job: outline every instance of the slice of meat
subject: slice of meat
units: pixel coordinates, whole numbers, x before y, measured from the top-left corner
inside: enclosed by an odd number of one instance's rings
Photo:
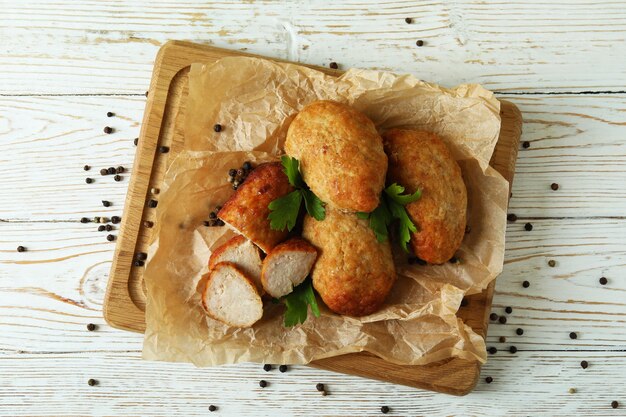
[[[317,257],[317,250],[309,243],[305,239],[293,238],[276,246],[267,256],[264,260],[262,270],[261,279],[263,287],[268,294],[276,298],[279,298],[292,292],[293,288],[303,282],[308,275]]]
[[[267,253],[276,245],[286,239],[288,233],[286,229],[282,231],[271,230],[269,217],[270,211],[268,207],[270,202],[291,192],[293,188],[289,183],[280,162],[261,164],[251,172],[245,181],[239,188],[224,204],[216,216],[222,220],[231,228],[243,235]]]
[[[245,274],[251,278],[259,290],[262,290],[261,279],[262,262],[258,247],[243,236],[239,235],[232,238],[216,249],[211,255],[208,266],[210,270],[214,269],[217,264],[223,262],[231,262],[238,266]]]
[[[252,280],[239,268],[231,262],[223,262],[217,264],[209,273],[205,289],[202,294],[202,305],[209,316],[230,326],[239,327],[250,327],[263,316],[263,306],[261,298]]]

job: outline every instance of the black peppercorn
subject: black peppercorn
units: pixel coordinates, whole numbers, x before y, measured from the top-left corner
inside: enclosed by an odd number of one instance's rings
[[[86,326],[88,331],[92,331],[96,330],[96,325],[92,323],[90,323]]]
[[[148,97],[149,93],[149,91],[146,91],[145,93],[145,97]]]
[[[498,320],[498,315],[495,313],[491,313],[489,317],[490,319],[490,320],[494,321]]]
[[[499,323],[504,324],[508,323],[507,322],[507,318],[504,316],[500,316],[499,319]]]
[[[113,241],[115,240],[115,236],[111,234],[107,235],[106,239],[109,241]]]
[[[408,24],[411,24],[412,22],[412,18],[408,17],[404,19],[406,20],[404,21]]]
[[[207,220],[203,221],[203,225],[207,227],[213,226],[213,221],[205,221]]]
[[[134,146],[137,146],[138,144],[138,139],[140,138],[136,138],[133,140]]]
[[[220,124],[215,124],[213,128],[215,132],[221,132],[222,130],[222,125]]]
[[[493,382],[493,378],[489,376],[490,377],[486,377],[485,379],[485,382],[490,384],[491,383]]]
[[[113,129],[111,127],[107,126],[102,130],[107,134],[111,134],[113,131]]]
[[[143,252],[138,252],[136,255],[136,259],[138,260],[145,261],[147,258],[147,253]]]
[[[93,181],[93,179],[88,177],[88,178],[85,179],[85,181],[87,184],[91,184]]]
[[[279,367],[279,371],[282,373],[286,372],[288,369],[287,365],[280,365]]]
[[[91,221],[88,218],[84,217],[83,216],[80,220],[81,223],[88,223]]]
[[[489,347],[488,350],[489,353],[492,354],[496,354],[497,352],[497,348],[495,347]]]
[[[606,277],[602,277],[599,279],[599,283],[602,285],[606,285],[608,282],[608,281]]]
[[[118,182],[122,180],[122,177],[121,176],[116,174],[114,177],[114,179],[117,183]]]
[[[106,115],[108,116],[106,117],[113,117],[114,115],[114,113],[109,111]]]
[[[125,168],[122,166],[118,166],[116,169],[116,173],[119,174],[121,174],[125,172]]]
[[[91,168],[89,165],[84,165],[84,171],[89,171]]]
[[[577,339],[577,333],[573,332],[570,332],[569,336],[571,340],[572,339]]]
[[[550,260],[549,259],[548,264],[550,267],[555,267],[556,263],[555,260]]]
[[[551,185],[551,189],[555,191],[559,189],[559,185],[556,183],[552,183]]]
[[[168,153],[170,149],[169,147],[165,146],[160,146],[159,149],[160,152],[163,153]]]
[[[208,409],[209,409],[210,412],[213,412],[217,410],[217,407],[214,405],[210,405]]]
[[[517,348],[514,346],[510,346],[509,351],[511,354],[515,354],[517,352]]]
[[[217,216],[215,212],[210,212],[209,214],[209,218],[212,219],[216,219]]]
[[[390,411],[390,408],[387,406],[382,406],[381,409],[381,413],[386,414]]]
[[[262,388],[264,388],[268,385],[266,381],[264,380],[260,380],[259,382],[259,386]]]
[[[251,170],[252,168],[252,164],[248,161],[247,161],[243,163],[242,168],[247,171]]]
[[[528,141],[524,141],[522,145],[524,149],[525,148],[526,149],[530,147],[530,142]]]
[[[153,227],[154,223],[151,221],[144,221],[143,224],[143,226],[149,228]]]
[[[120,223],[121,219],[119,216],[112,216],[111,219],[111,223],[116,224]]]
[[[517,328],[516,330],[516,334],[518,335],[522,335],[524,334],[524,330],[521,328]]]
[[[583,369],[587,369],[588,365],[588,362],[584,360],[580,362],[580,364]]]
[[[219,219],[216,221],[216,225],[219,226],[224,226],[225,224],[223,220]]]
[[[264,364],[263,368],[264,370],[264,371],[268,372],[272,370],[272,365],[270,364]]]
[[[517,216],[514,214],[512,213],[507,215],[507,220],[511,222],[515,222],[517,220]]]
[[[103,175],[103,176],[108,175],[108,170],[104,168],[100,170],[100,174]]]
[[[504,336],[500,336],[499,338],[499,342],[501,343],[505,343],[506,341],[506,337]]]
[[[612,401],[611,403],[611,407],[614,409],[618,408],[619,406],[619,405],[618,401]]]
[[[512,307],[507,307],[506,306],[505,311],[507,314],[511,314],[513,310],[512,311]]]
[[[87,382],[89,386],[94,386],[98,384],[98,382],[94,379],[89,379],[88,382]]]
[[[113,228],[111,225],[107,224],[106,226],[105,224],[105,229],[106,231],[110,231],[114,229]]]
[[[228,173],[229,176],[231,177],[235,177],[237,173],[237,170],[235,169],[230,169]]]
[[[424,41],[422,40],[418,40],[417,39],[416,44],[418,47],[422,47],[424,45]]]
[[[150,208],[154,208],[157,207],[158,203],[158,201],[153,199],[151,199],[150,201],[149,199],[148,205]]]
[[[321,392],[325,390],[324,385],[323,383],[317,383],[316,386],[316,390]]]
[[[135,260],[133,263],[134,266],[139,267],[144,266],[144,262],[140,260]]]
[[[105,225],[99,225],[97,230],[101,232],[105,230]]]
[[[456,256],[452,256],[454,257],[450,258],[449,263],[456,264],[458,262],[458,258]]]
[[[530,223],[526,223],[524,227],[525,230],[528,231],[532,231],[533,229],[533,225]]]
[[[330,62],[329,67],[332,69],[338,69],[338,64],[335,62]]]
[[[26,249],[25,247],[20,245],[20,246],[17,247],[17,251],[19,252],[23,252],[27,250]]]
[[[110,175],[116,174],[116,169],[114,167],[110,167],[107,169],[107,173]]]
[[[524,288],[528,288],[530,285],[529,281],[523,281],[522,285]]]
[[[104,200],[102,200],[102,203],[104,207],[108,207],[111,206],[111,202]]]

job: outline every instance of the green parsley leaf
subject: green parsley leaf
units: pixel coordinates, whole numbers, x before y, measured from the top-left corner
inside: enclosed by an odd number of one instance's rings
[[[310,215],[317,220],[320,221],[325,219],[325,210],[324,205],[320,199],[311,191],[308,189],[302,189],[301,191],[304,198],[305,206],[308,213]]]
[[[271,211],[268,217],[271,229],[276,230],[284,230],[286,226],[289,231],[295,226],[298,216],[302,199],[302,195],[299,189],[272,201],[268,206]]]
[[[409,252],[407,244],[410,240],[410,233],[418,231],[415,225],[411,220],[406,211],[406,208],[392,199],[389,199],[388,203],[391,214],[398,222],[398,236],[399,242],[404,251],[408,253]]]
[[[315,317],[319,317],[320,313],[310,279],[308,279],[298,286],[289,294],[283,298],[286,308],[284,316],[284,327],[290,327],[305,322],[307,318],[309,304]]]
[[[290,184],[297,188],[304,188],[305,186],[304,182],[299,171],[299,161],[295,158],[290,157],[284,154],[281,158],[281,162],[283,166],[283,169],[288,178]]]
[[[404,194],[405,188],[397,183],[393,183],[384,190],[385,194],[391,198],[395,202],[403,206],[418,200],[421,196],[421,190],[418,189],[415,193],[406,195],[402,195],[403,192]]]
[[[369,223],[370,227],[374,232],[379,243],[387,240],[388,236],[388,226],[393,219],[392,215],[389,210],[386,203],[384,198],[381,198],[379,205],[374,211],[370,213],[369,219]]]

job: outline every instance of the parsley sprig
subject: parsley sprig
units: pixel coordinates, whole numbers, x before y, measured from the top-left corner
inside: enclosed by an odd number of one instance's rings
[[[396,183],[394,183],[385,189],[381,195],[379,206],[370,213],[360,212],[356,215],[362,219],[369,219],[369,223],[370,227],[374,232],[379,242],[385,242],[388,238],[388,229],[394,220],[397,220],[399,242],[404,251],[408,253],[407,245],[410,240],[410,232],[417,232],[417,228],[406,212],[405,205],[418,200],[421,196],[421,189],[412,194],[404,194],[405,188]]]
[[[294,288],[292,292],[282,298],[286,308],[284,315],[284,327],[291,327],[295,325],[306,321],[308,313],[308,306],[310,306],[311,310],[315,317],[320,317],[320,312],[312,286],[310,279],[307,279],[301,284]]]
[[[299,162],[296,158],[292,158],[285,155],[281,159],[284,171],[288,178],[289,182],[296,190],[284,196],[274,200],[268,206],[271,212],[268,217],[271,229],[276,230],[284,230],[286,227],[290,232],[296,223],[303,199],[307,213],[317,220],[324,220],[325,216],[325,211],[324,204],[307,186],[301,176],[299,169]]]

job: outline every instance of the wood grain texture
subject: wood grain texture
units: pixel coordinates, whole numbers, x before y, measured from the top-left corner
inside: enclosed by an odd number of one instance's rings
[[[553,417],[590,416],[623,416],[623,409],[612,410],[610,401],[623,399],[623,370],[626,365],[626,354],[622,352],[524,352],[513,355],[496,355],[484,367],[484,376],[492,376],[493,382],[487,385],[482,378],[473,394],[463,397],[453,397],[301,366],[291,367],[287,373],[281,373],[276,369],[266,374],[259,365],[245,364],[199,370],[188,364],[177,364],[141,361],[139,351],[124,352],[69,353],[63,354],[0,354],[0,374],[14,377],[0,379],[0,412],[13,417],[58,416],[188,417],[213,415],[228,416],[293,416],[297,415],[380,416],[380,406],[387,405],[392,416],[509,416],[513,417],[547,415]],[[324,383],[329,395],[324,397],[314,388],[317,382]],[[88,378],[98,379],[99,385],[92,387],[87,385]],[[591,366],[584,371],[579,364],[581,360],[587,360]],[[269,381],[264,390],[257,385],[260,378]],[[211,403],[219,407],[217,412],[209,413],[208,408]],[[577,388],[577,393],[569,395],[568,388]]]
[[[0,93],[9,94],[127,93],[142,94],[147,88],[154,58],[159,46],[171,39],[187,40],[322,66],[336,60],[342,67],[374,68],[413,73],[425,80],[451,86],[465,82],[478,82],[496,91],[624,91],[626,75],[618,64],[626,54],[626,10],[621,2],[594,0],[584,2],[569,0],[552,3],[534,1],[491,4],[472,0],[417,2],[408,0],[379,2],[363,0],[330,3],[324,0],[283,2],[267,1],[224,1],[206,2],[201,0],[148,2],[72,1],[25,0],[17,2],[4,2],[0,30]],[[415,46],[418,39],[425,41],[422,48]],[[407,17],[414,19],[411,24],[404,23]]]
[[[145,330],[144,318],[145,294],[143,279],[143,267],[133,265],[134,254],[140,251],[148,252],[148,245],[153,239],[152,235],[153,227],[145,227],[145,220],[155,221],[154,210],[145,206],[148,198],[159,198],[146,196],[150,187],[160,187],[169,163],[184,146],[184,124],[188,87],[187,74],[190,64],[200,61],[209,63],[234,53],[230,51],[187,42],[171,41],[161,48],[156,60],[134,165],[122,221],[103,308],[104,318],[111,325],[121,329],[141,332]],[[423,366],[404,366],[388,363],[373,355],[365,353],[355,353],[315,361],[311,366],[458,395],[465,395],[474,387],[480,372],[480,362],[449,358]],[[513,104],[505,101],[501,103],[502,127],[497,145],[490,163],[511,183],[513,178],[522,125],[521,114]],[[458,315],[479,334],[484,336],[487,330],[489,313],[495,283],[491,283],[482,293],[469,297],[471,307],[460,310]],[[155,150],[164,145],[171,148],[167,154],[160,154]],[[317,68],[327,73],[334,74],[330,69]]]
[[[506,324],[490,323],[487,344],[502,350],[513,344],[523,351],[568,350],[597,350],[626,349],[626,279],[626,252],[622,250],[626,233],[626,220],[602,219],[546,219],[533,221],[534,231],[526,232],[519,223],[508,224],[504,271],[498,278],[493,303],[493,311],[502,316],[507,305],[513,308]],[[94,225],[71,222],[13,222],[0,222],[0,352],[83,352],[140,349],[141,335],[111,329],[102,319],[102,307],[115,245],[107,241]],[[100,326],[99,332],[87,332],[85,327],[89,322]],[[580,332],[577,340],[569,340],[569,331]],[[29,250],[20,254],[14,249],[21,244]],[[603,287],[597,280],[604,275],[609,283]],[[525,330],[521,338],[514,333],[519,326]],[[556,259],[556,267],[547,266],[548,259]],[[532,283],[528,289],[521,286],[523,279]],[[505,345],[498,342],[499,335],[507,337]]]
[[[513,3],[464,0],[445,2],[386,1],[381,4],[362,1],[339,2],[307,1],[134,2],[0,1],[0,139],[4,151],[0,159],[0,220],[0,251],[0,416],[205,416],[210,402],[221,407],[216,415],[379,415],[380,405],[391,406],[390,415],[563,416],[614,416],[623,414],[625,356],[626,343],[624,186],[625,106],[623,59],[626,18],[623,3],[605,0]],[[482,82],[517,104],[525,116],[523,140],[531,141],[530,149],[520,149],[511,207],[521,220],[508,226],[506,263],[495,292],[494,309],[499,315],[505,306],[514,307],[506,325],[491,324],[487,342],[500,350],[483,368],[483,376],[494,376],[494,384],[480,383],[471,395],[459,398],[303,367],[287,374],[261,372],[256,364],[200,370],[184,364],[147,363],[140,360],[141,337],[110,328],[102,321],[100,308],[114,247],[89,225],[77,223],[81,215],[120,214],[128,182],[100,182],[87,186],[81,168],[86,163],[108,166],[132,162],[135,149],[130,143],[137,136],[154,57],[160,45],[170,39],[184,39],[320,65],[336,61],[343,70],[351,66],[392,69],[451,86],[465,81]],[[539,92],[597,92],[607,90],[614,94],[543,95]],[[318,382],[326,383],[331,395],[319,398],[313,387]],[[104,195],[115,202],[109,210],[97,206]],[[107,123],[119,130],[108,137],[100,133]],[[88,377],[98,378],[102,384],[94,388],[85,385]],[[503,351],[511,343],[521,348],[515,356]],[[269,379],[271,389],[259,390],[257,380]],[[108,109],[119,114],[114,123],[103,115]],[[100,324],[97,333],[84,330],[88,322]],[[582,331],[575,342],[566,337],[570,330]],[[32,249],[19,255],[14,249],[20,243]],[[523,232],[523,222],[531,220],[534,232]],[[591,363],[585,372],[577,365],[583,358]],[[525,277],[533,283],[527,290],[519,286]],[[605,287],[596,282],[603,274],[610,280]],[[620,409],[610,409],[611,400],[621,401]],[[415,39],[423,39],[427,46],[415,48]],[[554,269],[545,265],[550,258],[558,260]],[[556,193],[548,187],[553,181],[561,185]],[[513,333],[518,326],[525,328],[524,337]],[[500,335],[508,337],[505,344],[496,343]],[[403,22],[408,15],[415,20],[410,26]],[[39,97],[32,94],[56,94],[60,97]],[[567,394],[569,387],[579,388],[577,394]]]
[[[0,191],[0,219],[63,220],[77,220],[84,216],[121,214],[129,178],[127,173],[122,182],[116,183],[109,177],[99,177],[99,168],[122,165],[130,169],[136,150],[131,141],[137,136],[147,98],[122,96],[102,97],[68,96],[64,97],[0,97],[0,135],[4,152],[0,159],[4,171]],[[500,99],[513,100],[525,117],[522,141],[530,141],[530,147],[519,151],[510,209],[521,218],[548,217],[606,217],[626,215],[623,205],[626,195],[626,140],[623,132],[626,125],[623,116],[626,111],[626,94],[609,95],[552,95],[522,96],[498,95]],[[109,208],[101,207],[101,199],[109,199],[115,204]],[[116,130],[110,136],[102,133],[107,124]],[[558,183],[560,188],[556,192],[549,189],[552,182]],[[96,179],[92,185],[84,183],[87,175]],[[115,111],[116,117],[106,118],[106,111]],[[94,168],[87,173],[82,169],[86,163]]]

